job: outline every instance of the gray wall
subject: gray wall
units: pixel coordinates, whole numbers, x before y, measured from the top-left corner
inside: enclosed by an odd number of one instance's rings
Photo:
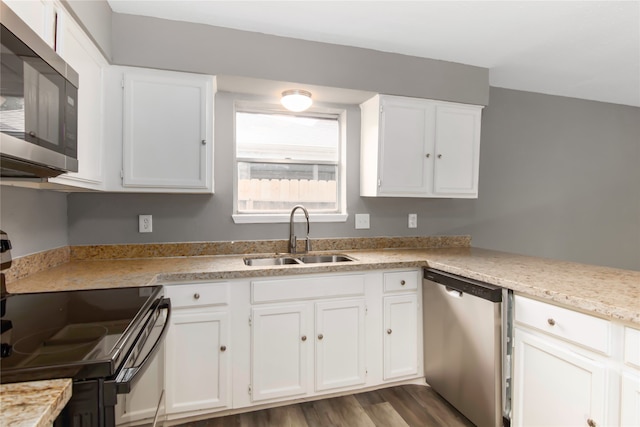
[[[540,256],[640,270],[640,108],[502,89],[492,87],[490,106],[484,110],[481,146],[479,197],[464,229],[472,233],[472,245]]]
[[[8,233],[13,247],[11,255],[15,258],[68,245],[67,212],[67,195],[62,193],[4,186],[0,186],[0,229]]]
[[[487,105],[489,92],[488,69],[479,67],[358,48],[321,43],[211,26],[122,14],[113,14],[113,62],[117,64],[210,74],[239,76],[351,89],[462,102],[472,104]]]
[[[111,36],[112,32],[112,18],[113,14],[110,5],[104,0],[62,0],[63,4],[66,8],[84,28],[108,60],[111,60],[112,50]]]
[[[350,216],[346,223],[312,224],[312,237],[471,234],[474,246],[640,270],[640,112],[637,108],[494,88],[490,89],[490,105],[484,110],[480,162],[480,196],[478,200],[430,199],[368,199],[359,197],[359,117],[356,106],[348,106],[348,209]],[[430,60],[183,23],[114,14],[112,53],[114,63],[217,74],[227,74],[485,104],[489,95],[487,70]],[[217,95],[215,167],[216,191],[214,195],[113,194],[77,193],[68,195],[68,215],[66,194],[1,187],[1,228],[11,233],[17,256],[69,244],[89,244],[286,238],[288,225],[234,225],[231,219],[232,195],[231,94]],[[154,214],[154,234],[137,234],[137,214]],[[371,230],[354,230],[352,213],[371,213]],[[407,213],[418,213],[419,229],[407,229]]]
[[[445,199],[363,198],[359,197],[359,117],[357,107],[348,108],[348,209],[350,216],[346,223],[312,224],[311,237],[403,236],[447,234],[471,234],[474,246],[567,260],[640,270],[640,149],[640,109],[631,107],[496,88],[491,88],[491,105],[484,109],[480,161],[480,195],[477,200]],[[215,170],[216,192],[213,196],[79,193],[69,195],[69,221],[70,243],[76,244],[267,239],[288,237],[287,224],[265,225],[255,224],[237,225],[232,223],[232,94],[219,93],[216,100],[216,130]],[[137,214],[154,214],[154,234],[137,234]],[[352,213],[371,214],[371,230],[355,230]],[[407,229],[407,213],[418,213],[418,229]]]

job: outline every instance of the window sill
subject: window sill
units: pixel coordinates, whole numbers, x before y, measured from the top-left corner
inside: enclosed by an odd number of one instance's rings
[[[290,214],[286,213],[281,214],[233,214],[232,217],[234,223],[239,224],[264,223],[289,223],[290,219]],[[310,213],[310,222],[315,223],[347,222],[348,214],[332,214]],[[296,212],[295,218],[295,222],[300,222],[305,216],[300,212]]]

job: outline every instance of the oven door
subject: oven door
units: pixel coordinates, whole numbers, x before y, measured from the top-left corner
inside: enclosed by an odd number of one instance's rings
[[[136,330],[134,343],[129,349],[115,374],[108,378],[96,378],[83,380],[75,379],[73,383],[72,398],[54,423],[55,427],[115,427],[115,406],[117,402],[117,394],[124,394],[129,393],[142,376],[158,351],[162,346],[169,324],[171,312],[170,299],[162,299],[158,304],[154,304],[150,307],[147,315]]]
[[[170,300],[166,297],[159,305],[157,309],[152,312],[143,328],[141,330],[135,344],[130,351],[122,365],[114,380],[115,388],[117,394],[124,394],[129,393],[145,371],[151,361],[160,348],[166,334],[170,320],[171,308]]]

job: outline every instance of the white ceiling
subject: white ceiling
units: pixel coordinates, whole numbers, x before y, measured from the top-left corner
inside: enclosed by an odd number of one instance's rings
[[[114,12],[141,15],[199,23],[301,39],[367,48],[383,51],[456,62],[490,68],[490,85],[500,87],[629,105],[640,106],[640,1],[266,1],[108,0]]]

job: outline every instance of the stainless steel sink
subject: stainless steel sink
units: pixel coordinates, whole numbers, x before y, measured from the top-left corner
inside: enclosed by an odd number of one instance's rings
[[[265,258],[244,258],[245,265],[250,266],[272,266],[283,265],[298,264],[302,263],[298,259],[290,257],[269,257]]]
[[[354,259],[348,256],[340,254],[334,254],[332,255],[304,255],[295,257],[291,256],[268,257],[244,258],[245,265],[250,266],[272,266],[287,265],[302,264],[325,263],[334,263],[355,261]]]
[[[353,259],[345,255],[337,254],[339,255],[310,255],[302,256],[298,258],[304,263],[330,263],[347,262],[354,261]]]

